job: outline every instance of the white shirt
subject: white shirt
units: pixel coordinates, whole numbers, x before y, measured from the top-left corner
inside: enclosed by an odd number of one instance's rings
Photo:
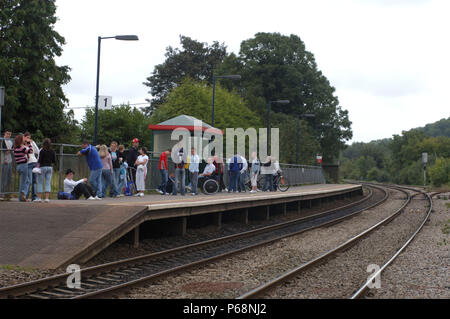
[[[26,163],[37,163],[37,158],[39,154],[39,149],[37,145],[33,140],[31,143],[32,150],[33,148],[33,153],[29,154],[28,162]]]
[[[199,172],[199,161],[200,163],[199,156],[196,154],[192,155],[190,155],[189,171],[193,173],[195,172]]]
[[[82,179],[78,181],[70,180],[66,178],[64,181],[64,192],[67,193],[72,193],[72,192],[76,186],[84,181],[84,179]]]
[[[137,159],[137,162],[141,164],[138,165],[142,165],[144,166],[144,170],[146,174],[147,172],[147,167],[148,159],[149,159],[147,155],[139,155]],[[145,160],[145,164],[143,164],[144,162]]]
[[[203,173],[204,175],[208,174],[208,175],[213,173],[215,170],[215,166],[212,162],[211,164],[208,164],[205,168]]]
[[[5,155],[4,160],[8,163],[12,163],[12,156],[10,152],[5,151]],[[13,143],[10,139],[5,139],[4,142],[6,146],[7,149],[10,150],[12,149]]]
[[[246,171],[248,167],[248,163],[246,159],[244,157],[240,156],[241,160],[243,164],[243,167],[240,172],[242,173],[246,172]]]

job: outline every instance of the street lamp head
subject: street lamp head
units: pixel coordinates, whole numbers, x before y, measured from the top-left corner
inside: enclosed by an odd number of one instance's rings
[[[270,103],[284,104],[288,104],[291,102],[288,100],[276,100],[278,101],[273,101]]]
[[[220,76],[215,76],[215,78],[219,78],[232,79],[241,79],[241,75],[222,75]]]
[[[136,35],[119,35],[115,36],[116,41],[117,40],[130,41],[135,41],[139,40],[138,36]]]
[[[313,118],[316,116],[313,114],[301,114],[300,117]]]

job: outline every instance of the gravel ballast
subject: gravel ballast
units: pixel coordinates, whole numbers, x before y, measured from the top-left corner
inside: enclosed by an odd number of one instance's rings
[[[234,298],[290,269],[311,259],[332,248],[364,230],[386,217],[401,206],[403,200],[394,198],[403,198],[398,191],[391,191],[395,196],[384,204],[331,227],[317,229],[292,237],[282,240],[273,244],[234,256],[191,271],[149,284],[145,287],[135,288],[121,295],[122,298]]]

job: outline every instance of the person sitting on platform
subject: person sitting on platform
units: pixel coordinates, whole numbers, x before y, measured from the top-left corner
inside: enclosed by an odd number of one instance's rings
[[[198,181],[198,187],[202,188],[204,183],[207,179],[207,177],[212,177],[214,173],[216,170],[216,168],[213,162],[213,158],[209,157],[207,161],[208,165],[206,165],[202,174],[199,174]]]
[[[87,184],[87,178],[84,178],[78,181],[73,181],[74,172],[71,168],[66,171],[66,177],[64,181],[64,193],[70,193],[77,201],[83,194],[87,200],[92,200],[99,199],[96,194],[92,187]]]

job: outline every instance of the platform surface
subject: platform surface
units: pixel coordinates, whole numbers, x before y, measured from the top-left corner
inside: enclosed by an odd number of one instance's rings
[[[292,197],[319,195],[324,195],[329,193],[350,191],[361,186],[343,184],[339,185],[331,184],[321,184],[295,187],[284,193],[279,192],[241,193],[221,193],[210,196],[206,195],[192,196],[188,193],[184,196],[147,195],[143,197],[123,197],[116,199],[105,199],[101,201],[52,201],[48,203],[36,203],[0,202],[0,265],[18,265],[36,268],[55,268],[63,265],[81,255],[87,250],[100,245],[110,245],[115,237],[121,236],[155,214],[163,217],[166,210],[189,207],[192,209],[215,205],[235,203],[256,203],[263,200],[274,199],[281,200]]]

